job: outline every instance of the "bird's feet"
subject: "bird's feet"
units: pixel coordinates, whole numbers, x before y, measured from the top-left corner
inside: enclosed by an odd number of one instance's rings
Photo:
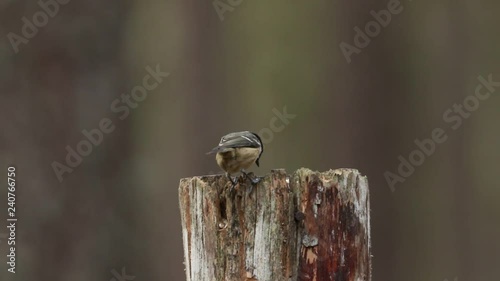
[[[244,170],[242,168],[241,172],[246,178],[250,180],[253,185],[254,185],[258,184],[261,180],[261,178],[257,176],[251,176],[250,173],[248,173]]]
[[[237,179],[235,178],[233,179],[229,173],[226,173],[227,178],[228,178],[231,183],[232,184],[230,189],[231,191],[234,190],[234,189],[237,184]]]

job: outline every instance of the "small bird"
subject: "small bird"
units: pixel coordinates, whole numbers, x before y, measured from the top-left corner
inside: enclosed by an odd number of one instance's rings
[[[217,153],[216,158],[217,163],[226,173],[226,175],[234,186],[237,183],[231,178],[231,174],[240,172],[250,179],[253,184],[258,183],[260,179],[251,178],[245,171],[247,169],[254,163],[259,167],[259,161],[264,149],[263,144],[260,138],[257,134],[247,131],[243,131],[241,132],[235,132],[227,134],[222,137],[218,146],[214,148],[209,152],[207,154]]]

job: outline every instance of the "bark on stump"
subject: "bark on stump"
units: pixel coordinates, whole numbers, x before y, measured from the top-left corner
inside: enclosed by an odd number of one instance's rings
[[[360,281],[371,280],[369,192],[367,179],[354,169],[338,169],[321,173],[302,168],[289,175],[283,170],[274,170],[263,178],[259,184],[253,187],[248,179],[240,177],[235,188],[231,189],[231,184],[224,175],[215,175],[187,178],[180,180],[179,192],[186,273],[188,281],[249,280],[270,281],[280,281],[311,280]]]

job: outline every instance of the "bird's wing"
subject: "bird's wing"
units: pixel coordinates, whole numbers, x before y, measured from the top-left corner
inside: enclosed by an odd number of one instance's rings
[[[243,131],[245,132],[231,133],[222,137],[220,143],[219,142],[219,147],[229,147],[233,148],[240,147],[252,147],[256,148],[260,146],[261,145],[259,139],[257,139],[255,135],[252,133],[248,131]]]
[[[246,131],[242,132],[232,133],[226,135],[222,137],[220,142],[218,146],[214,148],[206,154],[218,153],[219,152],[224,152],[228,150],[233,148],[246,147],[250,147],[257,148],[261,145],[260,141],[253,133]]]

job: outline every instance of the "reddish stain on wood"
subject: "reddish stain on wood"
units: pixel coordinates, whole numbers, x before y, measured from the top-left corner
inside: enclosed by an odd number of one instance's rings
[[[369,251],[363,250],[368,247],[368,239],[359,216],[354,209],[354,203],[339,196],[339,189],[338,182],[330,186],[324,184],[317,174],[306,177],[305,188],[301,198],[301,210],[305,215],[303,237],[310,237],[301,246],[301,254],[299,262],[299,280],[315,280],[354,281],[356,276],[365,276],[368,281],[369,272],[357,272],[366,268],[359,268],[360,258],[370,268]],[[354,194],[359,198],[359,191],[355,190]]]

